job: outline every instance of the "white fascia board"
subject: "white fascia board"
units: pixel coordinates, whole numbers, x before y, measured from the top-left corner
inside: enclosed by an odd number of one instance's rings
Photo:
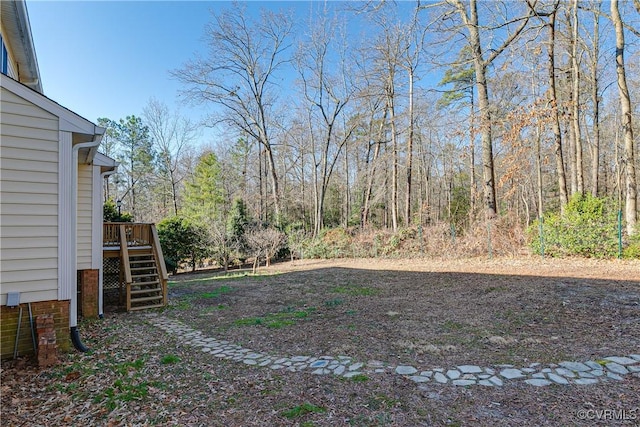
[[[117,161],[103,154],[98,152],[94,157],[93,162],[94,165],[96,165],[109,168],[116,168],[120,164]]]
[[[61,131],[91,135],[102,135],[105,129],[98,126],[45,96],[13,79],[3,74],[0,74],[0,85],[15,94],[59,118],[59,130]]]

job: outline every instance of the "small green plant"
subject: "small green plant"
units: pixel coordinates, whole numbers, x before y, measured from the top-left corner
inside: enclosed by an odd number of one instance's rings
[[[175,355],[170,354],[162,357],[160,361],[162,365],[163,364],[172,364],[177,363],[181,361],[179,357]]]
[[[348,284],[349,285],[337,286],[331,289],[332,292],[352,296],[370,296],[378,294],[378,290],[370,287],[354,285]]]
[[[226,293],[232,292],[234,289],[228,286],[222,286],[214,290],[203,293],[198,296],[200,298],[207,299],[212,298],[216,298]]]
[[[282,412],[283,416],[289,419],[295,419],[310,413],[324,413],[327,411],[326,408],[321,407],[308,403],[303,403],[292,408],[288,410]]]
[[[349,378],[354,382],[364,382],[369,381],[369,377],[363,374],[357,374]]]
[[[331,308],[336,307],[343,304],[344,302],[343,300],[339,298],[334,298],[336,299],[329,300],[324,302],[324,304],[327,308]]]

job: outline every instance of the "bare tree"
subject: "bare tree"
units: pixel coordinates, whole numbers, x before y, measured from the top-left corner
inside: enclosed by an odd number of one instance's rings
[[[273,228],[256,228],[246,233],[245,237],[246,241],[254,256],[253,273],[255,274],[256,271],[261,259],[264,258],[266,262],[266,266],[269,266],[271,261],[286,242],[286,238],[285,234]]]
[[[171,113],[167,105],[152,97],[148,102],[143,111],[143,116],[149,129],[150,135],[156,148],[158,165],[163,187],[167,187],[168,194],[171,199],[174,214],[178,215],[178,187],[183,178],[179,171],[182,152],[187,145],[195,140],[197,133],[197,127],[190,119],[181,117],[176,113]]]
[[[611,0],[611,19],[614,25],[616,38],[616,68],[620,102],[621,106],[623,135],[624,141],[624,154],[623,156],[626,173],[625,186],[626,201],[625,206],[625,217],[627,233],[630,235],[634,234],[637,221],[637,188],[635,168],[633,127],[632,118],[631,100],[627,84],[624,56],[625,44],[624,31],[622,19],[619,12],[618,4],[618,0]]]
[[[515,29],[507,35],[499,46],[489,49],[487,54],[481,42],[481,29],[486,27],[480,24],[478,13],[477,0],[470,0],[468,5],[461,0],[446,0],[454,6],[467,32],[467,42],[471,48],[475,73],[475,80],[478,102],[478,110],[480,117],[480,130],[482,146],[483,179],[485,206],[487,217],[491,218],[497,216],[496,190],[493,149],[492,125],[487,76],[487,68],[524,30],[533,14],[533,7],[529,7],[527,13],[522,16],[512,19],[507,22],[495,22],[495,28],[489,28],[488,31],[500,29],[509,28],[509,24],[520,22]]]
[[[210,125],[225,123],[259,142],[263,148],[268,162],[271,181],[271,193],[276,221],[280,221],[280,204],[277,172],[274,157],[274,144],[272,140],[273,120],[273,110],[277,98],[275,80],[276,74],[289,59],[286,55],[288,45],[287,40],[292,28],[292,23],[288,16],[263,11],[259,20],[254,22],[245,16],[245,6],[234,3],[233,7],[214,16],[206,31],[206,38],[209,48],[208,57],[191,60],[181,69],[172,74],[187,86],[185,93],[193,100],[204,103],[212,103],[222,108],[222,114],[211,118]]]
[[[310,40],[299,47],[296,63],[301,80],[302,91],[308,107],[307,111],[308,137],[311,143],[311,154],[314,165],[313,170],[315,187],[314,196],[314,235],[318,235],[323,227],[326,195],[333,172],[340,154],[356,127],[356,122],[344,117],[348,114],[347,107],[354,94],[354,87],[348,80],[346,53],[340,40],[336,40],[340,33],[337,23],[329,21],[328,16],[322,16],[316,26],[312,28]]]

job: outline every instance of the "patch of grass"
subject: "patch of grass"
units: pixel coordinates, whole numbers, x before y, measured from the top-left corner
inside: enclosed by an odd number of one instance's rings
[[[260,325],[264,323],[264,319],[259,317],[251,317],[249,318],[244,318],[238,319],[234,321],[234,325],[239,326],[251,326]]]
[[[349,284],[349,285],[336,286],[331,289],[331,292],[351,296],[372,296],[378,294],[379,292],[378,290],[370,287],[354,285]]]
[[[198,298],[204,298],[206,299],[211,298],[215,298],[219,297],[224,294],[229,293],[235,290],[234,288],[227,286],[222,286],[218,288],[211,291],[196,295],[195,297]]]
[[[269,321],[265,323],[266,326],[273,329],[278,329],[286,326],[290,326],[295,324],[296,323],[294,320],[288,319],[276,319],[278,320]]]
[[[336,307],[343,304],[344,302],[343,300],[339,298],[334,298],[336,299],[329,300],[324,302],[325,307],[330,308]]]
[[[163,364],[172,364],[180,362],[181,360],[178,356],[170,354],[163,356],[160,361],[162,365]]]
[[[349,379],[354,382],[365,382],[369,381],[369,377],[363,374],[358,374],[353,376]]]
[[[326,408],[321,407],[308,403],[303,403],[292,408],[288,410],[282,412],[283,416],[289,419],[295,419],[310,413],[324,413],[327,411]]]
[[[442,325],[442,329],[446,331],[457,331],[462,330],[465,326],[464,324],[457,322],[452,321],[450,320],[446,320]]]

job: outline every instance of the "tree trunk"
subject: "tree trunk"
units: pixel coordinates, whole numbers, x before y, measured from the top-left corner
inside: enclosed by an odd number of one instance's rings
[[[592,129],[593,133],[592,156],[591,185],[591,193],[594,197],[598,197],[599,174],[600,140],[599,117],[599,99],[598,92],[599,88],[598,71],[599,45],[599,16],[598,11],[594,11],[593,36],[593,57],[591,66],[592,80],[591,94],[593,107],[593,120]]]
[[[624,141],[624,152],[623,157],[626,171],[625,178],[625,193],[626,197],[625,210],[625,217],[627,234],[631,235],[636,232],[635,228],[637,220],[637,189],[635,168],[634,147],[634,140],[632,122],[632,113],[630,96],[627,84],[624,59],[624,50],[625,46],[624,33],[622,21],[618,7],[618,0],[611,0],[611,18],[615,28],[616,40],[616,64],[617,80],[621,105],[623,135]]]
[[[483,57],[478,26],[478,17],[476,0],[470,0],[470,24],[467,25],[470,35],[469,43],[470,41],[473,56],[476,81],[475,83],[478,96],[478,103],[480,118],[481,138],[482,150],[484,203],[487,218],[494,218],[497,214],[495,178],[493,151],[491,119],[488,87],[486,77],[486,66]]]
[[[554,136],[554,153],[556,161],[556,168],[559,191],[561,213],[563,213],[568,202],[566,179],[563,156],[562,143],[562,139],[556,91],[555,64],[555,23],[557,8],[550,14],[548,23],[549,31],[548,58],[549,74],[549,100],[552,110],[552,124]]]
[[[584,192],[583,157],[583,152],[581,140],[580,121],[580,73],[578,57],[578,35],[579,31],[578,24],[578,0],[572,0],[572,36],[571,40],[572,80],[572,90],[573,94],[572,111],[572,123],[574,139],[575,159],[576,191],[582,195]]]
[[[391,131],[392,153],[392,172],[391,207],[391,214],[392,228],[394,232],[398,230],[398,158],[397,135],[394,101],[394,92],[393,83],[391,80],[387,96],[388,96],[389,114]]]
[[[411,202],[412,180],[413,145],[414,135],[414,102],[413,98],[414,92],[413,88],[414,84],[414,70],[410,67],[408,68],[409,74],[409,127],[407,143],[406,160],[406,186],[405,209],[405,223],[408,227],[411,223]]]

